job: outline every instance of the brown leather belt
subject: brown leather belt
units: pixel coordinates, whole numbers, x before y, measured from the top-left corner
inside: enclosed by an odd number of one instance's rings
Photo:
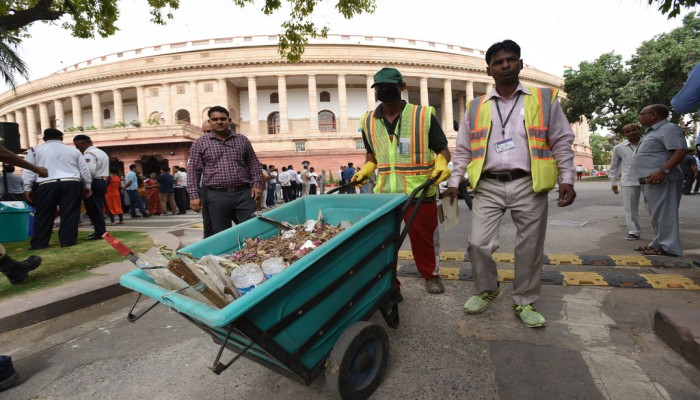
[[[208,190],[219,192],[227,192],[232,193],[239,192],[244,190],[248,190],[252,187],[249,185],[234,185],[236,186],[224,187],[223,188],[217,187],[207,187],[207,191]]]
[[[481,176],[482,178],[491,179],[495,179],[501,182],[508,182],[528,176],[530,176],[530,172],[519,169],[508,171],[488,172],[484,172]]]

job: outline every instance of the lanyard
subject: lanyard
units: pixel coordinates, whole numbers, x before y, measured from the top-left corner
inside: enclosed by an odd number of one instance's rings
[[[498,99],[496,99],[496,106],[500,122],[501,122],[502,128],[502,136],[505,137],[505,129],[508,122],[511,117],[512,114],[517,105],[517,103],[520,97],[522,92],[518,92],[514,103],[504,123],[499,105]]]

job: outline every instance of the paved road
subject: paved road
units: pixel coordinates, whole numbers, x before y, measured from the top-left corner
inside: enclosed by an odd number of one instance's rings
[[[504,285],[504,295],[483,315],[468,316],[461,309],[474,287],[470,281],[448,280],[444,296],[426,296],[421,280],[404,277],[402,281],[401,326],[396,330],[388,329],[391,349],[386,378],[373,399],[700,399],[700,372],[659,340],[653,332],[653,311],[659,307],[699,308],[700,291],[545,285],[538,307],[550,324],[541,330],[526,329],[511,312],[510,285]],[[137,399],[280,398],[329,399],[322,375],[307,388],[243,359],[218,376],[208,371],[218,347],[200,330],[162,305],[132,325],[123,319],[133,298],[132,294],[29,327],[0,335],[0,349],[13,355],[26,383],[0,395],[9,399]],[[551,208],[546,253],[605,254],[633,254],[634,243],[623,241],[626,235],[619,197],[614,197],[606,184],[592,183],[578,185],[579,195],[575,205],[566,209]],[[687,255],[700,255],[700,241],[694,240],[700,233],[700,196],[683,197],[681,217],[684,246]],[[465,224],[442,236],[442,251],[464,251],[469,212],[462,208]],[[197,218],[187,215],[187,219],[172,217],[171,225],[183,229],[183,242],[196,242],[201,232],[190,228]],[[513,224],[507,219],[503,222],[500,252],[512,251]],[[163,221],[153,219],[128,222],[127,228]],[[698,267],[673,272],[697,277]],[[649,238],[649,220],[643,218],[643,238]],[[645,268],[651,272],[669,272],[654,268]],[[380,316],[372,320],[385,327]]]

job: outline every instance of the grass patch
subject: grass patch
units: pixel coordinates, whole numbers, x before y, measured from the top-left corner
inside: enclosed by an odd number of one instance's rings
[[[76,245],[64,248],[60,247],[57,231],[53,233],[48,249],[38,250],[28,250],[30,246],[29,241],[17,242],[4,244],[9,256],[16,260],[21,261],[32,255],[40,256],[43,260],[41,265],[29,274],[29,278],[19,285],[11,285],[4,275],[0,279],[0,300],[34,291],[61,285],[68,282],[92,276],[91,269],[116,261],[126,260],[104,240],[88,241],[84,239],[92,232],[80,231],[78,235],[78,241]],[[135,252],[144,252],[153,246],[153,241],[148,235],[140,232],[122,231],[112,231],[112,235],[118,238]]]

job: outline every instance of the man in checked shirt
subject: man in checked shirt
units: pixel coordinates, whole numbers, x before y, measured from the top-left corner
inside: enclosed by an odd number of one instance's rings
[[[190,208],[198,213],[203,205],[208,209],[211,220],[213,235],[232,227],[232,221],[238,224],[250,219],[256,210],[256,200],[262,196],[263,180],[261,166],[250,141],[244,136],[231,131],[229,113],[224,107],[214,106],[209,109],[208,113],[211,130],[195,141],[190,150],[188,167],[189,171],[187,189],[190,196]],[[200,181],[206,194],[204,200],[205,204],[201,204],[199,191]]]

